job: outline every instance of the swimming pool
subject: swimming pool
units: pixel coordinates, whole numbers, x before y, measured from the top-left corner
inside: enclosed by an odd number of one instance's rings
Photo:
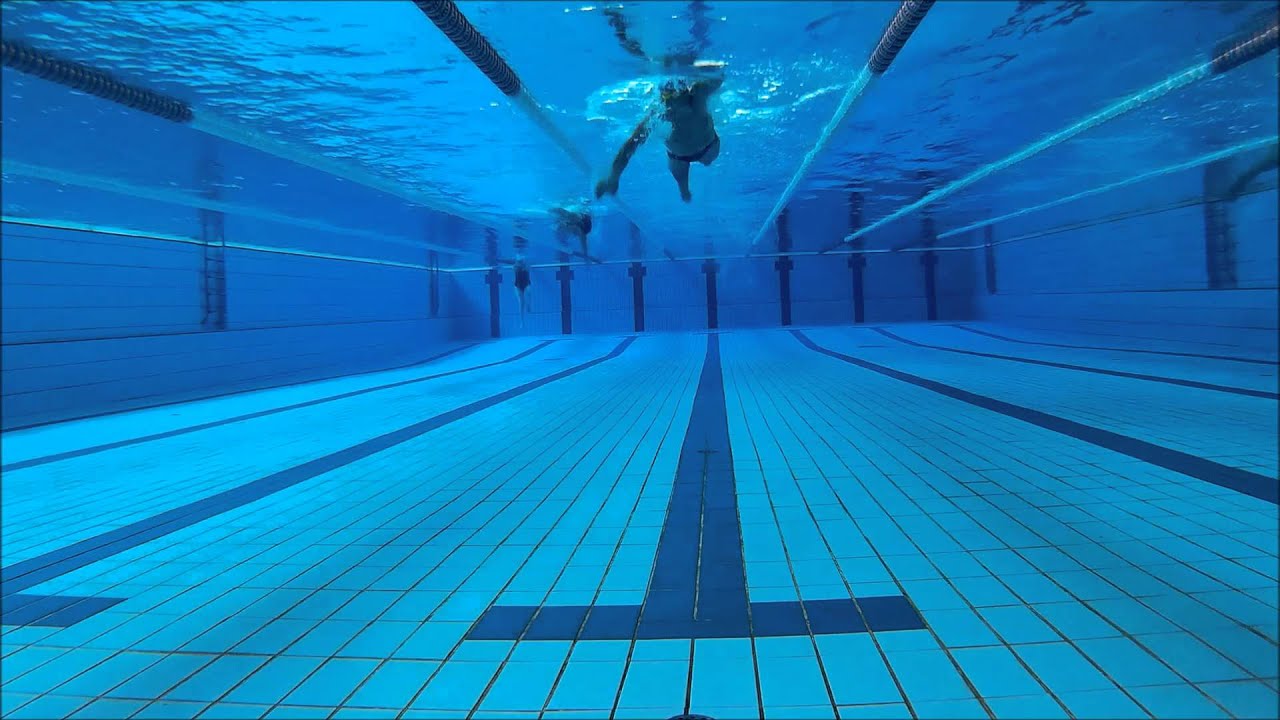
[[[4,3],[3,276],[2,710],[5,717],[437,717],[441,718],[1274,717],[1280,709],[1277,480],[1276,19],[1268,3],[417,3]],[[709,106],[723,151],[691,172],[692,202],[681,201],[657,132],[634,155],[615,198],[594,199],[590,190],[671,77],[722,65],[724,81]],[[564,208],[592,217],[585,253],[564,221]],[[516,267],[528,269],[528,291],[512,289]]]

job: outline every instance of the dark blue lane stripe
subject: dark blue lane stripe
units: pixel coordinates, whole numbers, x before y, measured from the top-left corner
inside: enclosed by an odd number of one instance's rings
[[[962,325],[956,323],[953,327],[972,333],[1010,342],[1034,345],[1075,349],[1134,353],[1221,360],[1245,363],[1267,365],[1278,365],[1280,361],[1241,357],[1140,349],[1097,346],[1089,346],[1026,340],[1006,336]]]
[[[12,594],[1,599],[0,624],[12,626],[67,627],[122,602],[124,598]]]
[[[104,451],[173,437],[221,426],[354,397],[365,394],[427,381],[518,361],[552,344],[555,340],[548,340],[508,358],[493,362],[381,385],[255,412],[172,430],[15,462],[0,466],[0,471],[12,471],[93,454]],[[471,344],[451,350],[414,365],[432,362],[475,345]]]
[[[1103,375],[1142,380],[1273,400],[1280,399],[1280,394],[1259,390],[1214,384],[1190,380],[1121,371],[1021,357],[1003,355],[943,346],[920,342],[905,338],[883,328],[872,328],[878,333],[889,338],[911,346],[947,352],[1071,370]]]
[[[634,336],[624,339],[608,354],[468,404],[458,408],[228,490],[75,543],[69,546],[0,569],[0,595],[9,596],[155,539],[248,504],[401,444],[434,430],[559,380],[578,373],[621,355],[635,340]]]
[[[543,606],[491,606],[469,630],[466,639],[531,640],[669,639],[784,636],[924,629],[924,620],[904,596],[885,596],[809,601],[749,602],[724,388],[718,335],[711,334],[684,441],[647,591],[642,605]]]
[[[709,335],[704,363],[689,420],[637,632],[638,638],[714,636],[718,637],[746,637],[750,627],[745,565],[739,521],[718,335]]]
[[[793,335],[807,348],[868,370],[989,410],[1155,465],[1275,504],[1280,504],[1280,486],[1276,479],[1225,465],[1203,458],[1029,408],[999,400],[844,354],[818,345],[800,331],[792,330]]]

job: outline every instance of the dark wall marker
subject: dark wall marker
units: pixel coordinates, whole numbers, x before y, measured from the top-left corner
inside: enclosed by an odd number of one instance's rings
[[[568,264],[562,264],[555,275],[559,283],[560,293],[561,328],[563,334],[568,335],[572,334],[572,310],[571,281],[574,277],[574,273]],[[568,263],[568,255],[562,252],[561,257],[562,262]]]
[[[438,318],[440,309],[440,284],[439,255],[437,251],[431,250],[428,254],[429,278],[429,317],[434,318]]]
[[[929,250],[921,254],[920,261],[924,271],[924,287],[926,303],[926,318],[930,321],[937,321],[937,306],[936,273],[937,257],[934,251]],[[925,214],[922,220],[921,231],[921,246],[932,248],[936,242],[936,229],[933,217],[929,214]]]
[[[784,255],[774,262],[774,266],[779,275],[780,322],[782,326],[790,326],[792,322],[791,291],[790,273],[794,266],[791,256]],[[778,250],[782,253],[789,253],[793,248],[792,240],[789,228],[789,210],[784,209],[779,215],[776,221],[776,226],[778,238]]]
[[[865,299],[864,270],[866,266],[866,259],[865,255],[858,253],[850,256],[848,260],[848,265],[851,270],[852,292],[854,322],[860,324],[865,322]],[[856,232],[862,228],[862,197],[861,192],[850,192],[848,200],[849,205],[848,228],[850,233]],[[864,246],[864,240],[860,237],[854,239],[851,245],[852,249],[861,250]]]
[[[202,313],[201,330],[225,330],[227,326],[227,304],[225,248],[225,217],[222,212],[201,208],[199,212],[202,246]],[[216,146],[206,142],[201,158],[200,172],[205,197],[216,200],[221,196],[219,190],[223,180],[223,168],[216,155]]]
[[[996,258],[994,242],[994,230],[993,226],[989,225],[984,228],[984,246],[985,274],[986,286],[988,294],[996,294],[998,289],[997,281]]]
[[[778,271],[779,275],[780,309],[780,320],[782,326],[790,326],[792,322],[792,307],[790,273],[794,266],[792,258],[784,256],[775,261],[775,267]]]
[[[849,257],[848,264],[851,270],[854,322],[860,324],[865,322],[865,301],[864,278],[864,269],[866,265],[865,255],[857,254]]]
[[[706,277],[707,329],[718,329],[718,298],[716,276],[720,266],[713,258],[703,262],[702,271]]]
[[[1220,197],[1222,188],[1230,182],[1230,164],[1226,161],[1218,161],[1205,166],[1203,172],[1203,184],[1206,201],[1203,205],[1203,213],[1207,286],[1211,289],[1232,289],[1238,287],[1236,242],[1229,218],[1229,203]]]
[[[628,274],[632,279],[632,295],[634,331],[639,332],[644,330],[645,321],[644,304],[644,284],[643,280],[647,272],[645,266],[639,262],[632,262],[628,269]]]
[[[926,304],[926,316],[928,321],[937,321],[937,313],[936,272],[937,257],[933,251],[927,251],[921,254],[920,261],[924,269],[924,285]]]
[[[485,281],[489,288],[489,309],[490,333],[492,338],[500,338],[500,291],[501,275],[495,267],[486,272]]]
[[[485,249],[486,263],[491,266],[485,277],[485,281],[489,288],[489,305],[490,333],[492,338],[499,338],[501,333],[500,312],[500,291],[501,275],[497,267],[498,260],[497,235],[492,229],[486,229]]]

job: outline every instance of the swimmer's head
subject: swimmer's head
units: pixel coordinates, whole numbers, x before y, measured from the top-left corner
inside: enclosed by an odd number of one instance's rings
[[[660,93],[660,98],[663,103],[668,102],[684,93],[688,92],[690,88],[689,82],[683,78],[677,78],[668,81],[661,86]]]

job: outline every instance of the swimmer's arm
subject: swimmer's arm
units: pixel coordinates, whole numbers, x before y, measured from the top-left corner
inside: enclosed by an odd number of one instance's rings
[[[620,177],[636,151],[647,139],[650,133],[651,122],[655,112],[651,109],[636,127],[617,153],[612,163],[609,175],[598,183],[595,190],[595,194],[598,199],[606,194],[616,194]]]

